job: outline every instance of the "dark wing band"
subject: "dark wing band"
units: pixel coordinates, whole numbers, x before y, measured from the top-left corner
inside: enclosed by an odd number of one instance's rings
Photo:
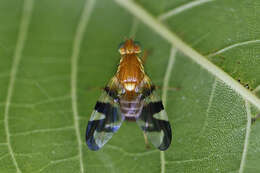
[[[86,142],[88,146],[91,150],[97,150],[101,148],[113,135],[120,127],[123,120],[123,118],[121,114],[118,102],[113,99],[107,92],[104,92],[95,106],[95,109],[92,114],[87,126],[86,133]]]
[[[146,101],[149,101],[144,106],[142,112],[138,118],[137,117],[137,122],[138,124],[147,136],[148,138],[154,146],[161,150],[165,150],[170,146],[172,138],[172,135],[171,126],[168,120],[168,118],[163,106],[162,101],[158,101],[152,102],[148,97]]]

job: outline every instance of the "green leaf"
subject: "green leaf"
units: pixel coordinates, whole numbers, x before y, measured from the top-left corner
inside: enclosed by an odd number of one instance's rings
[[[259,59],[259,3],[255,0],[195,0],[158,1],[142,0],[135,1],[123,0],[110,1],[104,0],[83,0],[75,1],[65,0],[23,1],[12,0],[8,1],[0,1],[0,78],[0,137],[0,169],[2,173],[60,172],[64,173],[79,172],[155,172],[190,172],[259,172],[260,144],[259,135],[260,121],[256,120],[251,126],[251,117],[259,117],[260,102],[259,97],[260,76]],[[117,134],[99,151],[95,152],[89,150],[85,144],[85,128],[96,101],[101,93],[101,89],[116,72],[116,66],[120,59],[117,49],[118,44],[131,35],[135,37],[149,53],[145,68],[147,73],[160,90],[173,130],[173,141],[171,147],[165,152],[161,152],[154,148],[146,149],[142,133],[135,123],[125,121]]]

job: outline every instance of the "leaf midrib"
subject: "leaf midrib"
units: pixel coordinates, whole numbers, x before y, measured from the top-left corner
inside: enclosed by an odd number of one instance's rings
[[[161,23],[154,17],[144,9],[138,4],[131,0],[115,0],[120,6],[124,7],[150,27],[156,32],[180,51],[212,74],[222,80],[225,84],[229,86],[239,94],[246,100],[247,100],[257,107],[259,110],[260,108],[260,99],[258,98],[257,97],[229,75],[217,66],[212,63],[204,56],[199,53],[191,47],[186,43],[184,42],[176,35]]]
[[[220,79],[227,85],[229,86],[242,96],[245,100],[245,103],[247,115],[247,125],[245,141],[239,171],[239,173],[242,173],[244,169],[245,161],[247,153],[250,133],[251,123],[251,115],[249,106],[248,101],[249,101],[258,108],[260,109],[260,100],[256,96],[235,80],[221,69],[212,63],[205,57],[192,48],[184,42],[176,35],[162,24],[155,18],[144,9],[134,2],[129,0],[123,1],[125,0],[115,0],[118,4],[130,11],[130,12],[141,20],[153,29],[160,35],[178,49],[185,54],[194,61]],[[161,167],[161,172],[164,173],[165,171],[164,164]],[[164,154],[161,154],[161,158],[164,157]],[[253,41],[249,41],[250,44]],[[259,86],[256,88],[260,87],[260,84]],[[244,44],[246,43],[241,43]],[[162,160],[165,158],[161,159]]]

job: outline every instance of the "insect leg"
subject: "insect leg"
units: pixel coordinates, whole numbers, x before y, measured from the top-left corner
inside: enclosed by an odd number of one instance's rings
[[[145,49],[142,57],[142,64],[145,64],[146,61],[148,56],[148,51],[146,50]]]
[[[150,147],[147,136],[145,133],[146,132],[143,132],[145,143],[147,149],[151,148]]]
[[[259,114],[257,115],[256,116],[256,117],[251,118],[251,124],[253,124],[258,120],[260,119],[260,114]]]

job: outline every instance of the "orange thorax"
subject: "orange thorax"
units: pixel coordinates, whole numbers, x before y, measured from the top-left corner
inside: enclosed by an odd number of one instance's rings
[[[136,86],[138,86],[141,82],[143,80],[144,76],[143,66],[141,61],[136,54],[132,53],[134,54],[128,54],[122,55],[118,69],[117,73],[117,77],[119,81],[126,91],[126,92],[130,92],[135,91]]]

